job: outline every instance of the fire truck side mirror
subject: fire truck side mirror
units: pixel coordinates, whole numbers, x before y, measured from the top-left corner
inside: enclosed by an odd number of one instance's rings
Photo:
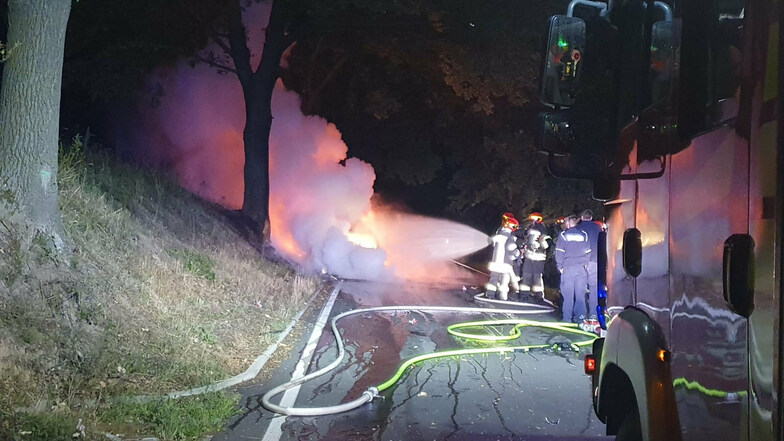
[[[630,228],[625,231],[623,235],[622,249],[623,265],[625,271],[629,276],[637,278],[640,275],[642,266],[642,253],[641,232],[635,228]]]
[[[592,193],[593,191],[592,198],[598,201],[609,201],[617,198],[620,192],[620,179],[616,176],[602,176],[600,177],[596,177],[592,179],[593,188]]]
[[[564,111],[557,111],[553,112],[544,112],[539,114],[539,123],[537,128],[536,145],[542,151],[556,155],[566,155],[572,152],[575,140],[575,134],[567,113]]]
[[[694,137],[712,128],[731,123],[737,116],[741,104],[737,98],[745,70],[746,60],[754,56],[749,53],[744,54],[743,33],[750,31],[747,27],[744,31],[744,10],[740,2],[738,8],[711,2],[687,1],[682,3],[681,13],[682,21],[680,35],[678,88],[689,93],[677,93],[677,132],[682,141],[689,141]],[[743,137],[749,138],[751,128],[741,121],[734,121],[735,127]]]
[[[659,21],[652,24],[651,35],[651,44],[649,57],[649,70],[650,104],[655,105],[670,101],[677,90],[677,85],[679,70],[679,65],[676,61],[680,53],[681,29],[681,19],[676,20]]]
[[[650,94],[648,107],[643,110],[635,123],[638,127],[639,134],[635,137],[638,143],[638,160],[649,160],[659,156],[676,153],[686,147],[690,143],[681,140],[678,134],[678,122],[676,109],[679,74],[679,63],[677,62],[680,52],[681,30],[681,19],[655,22],[652,26],[649,68],[648,89]]]
[[[556,108],[569,107],[574,104],[574,96],[577,90],[580,69],[586,41],[586,28],[585,23],[582,19],[560,15],[550,17],[548,41],[545,56],[541,87],[540,99],[543,104]]]

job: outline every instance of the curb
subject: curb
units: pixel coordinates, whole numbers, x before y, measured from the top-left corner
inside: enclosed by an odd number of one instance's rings
[[[210,392],[218,391],[229,387],[255,378],[272,355],[277,349],[279,345],[289,334],[305,312],[312,304],[321,291],[320,286],[307,302],[305,307],[296,315],[292,319],[285,329],[280,334],[275,342],[266,350],[242,373],[232,377],[204,386],[181,391],[177,391],[169,393],[164,397],[175,399]],[[146,397],[142,396],[135,399],[153,399],[162,397]]]
[[[281,332],[276,341],[259,356],[255,360],[244,372],[237,375],[205,386],[179,391],[172,392],[166,395],[160,396],[140,396],[130,397],[130,400],[142,403],[163,398],[176,399],[211,392],[219,391],[229,387],[255,378],[277,349],[282,341],[289,335],[293,328],[312,304],[328,283],[325,282],[317,289],[306,303],[304,308],[295,315],[285,329]],[[104,434],[107,439],[113,441],[122,441],[122,439],[116,435],[106,432]],[[142,440],[159,441],[156,437],[142,438]],[[336,280],[329,280],[328,282],[333,282]]]

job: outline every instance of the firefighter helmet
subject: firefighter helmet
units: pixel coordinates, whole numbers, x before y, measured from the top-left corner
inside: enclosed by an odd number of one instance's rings
[[[513,217],[508,217],[510,218],[505,218],[502,225],[506,228],[510,229],[513,231],[517,230],[519,227],[519,222]]]
[[[515,218],[514,214],[510,212],[506,212],[502,214],[502,222],[504,222],[508,219],[513,218]]]
[[[543,218],[541,214],[537,212],[534,212],[529,215],[528,219],[532,221],[538,222],[542,222],[543,220]]]

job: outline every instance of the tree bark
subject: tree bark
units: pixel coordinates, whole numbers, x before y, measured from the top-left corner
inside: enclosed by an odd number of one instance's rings
[[[58,249],[63,246],[62,230],[58,199],[57,173],[58,169],[58,134],[64,40],[72,0],[8,0],[8,22],[7,59],[4,64],[2,86],[0,90],[0,217],[23,229],[28,238],[36,234],[46,234]]]
[[[242,22],[239,0],[230,0],[229,29],[231,54],[243,91],[246,109],[246,125],[244,129],[244,149],[245,153],[244,176],[244,196],[242,212],[259,226],[263,227],[268,220],[269,206],[269,139],[272,121],[271,101],[274,88],[280,72],[280,60],[285,50],[293,41],[291,36],[286,34],[286,3],[282,0],[274,0],[265,34],[265,42],[258,68],[253,73],[250,63],[250,55],[245,37],[245,28]]]

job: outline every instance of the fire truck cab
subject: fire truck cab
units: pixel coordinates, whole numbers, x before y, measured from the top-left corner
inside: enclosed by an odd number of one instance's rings
[[[607,232],[600,238],[599,309],[606,335],[595,342],[590,362],[595,413],[617,440],[784,440],[782,396],[782,276],[784,269],[784,146],[780,134],[781,43],[779,21],[783,3],[772,0],[614,0],[607,1],[573,0],[565,14],[551,17],[539,100],[550,109],[540,114],[539,148],[547,154],[550,172],[559,178],[592,180],[595,198],[605,202]]]

